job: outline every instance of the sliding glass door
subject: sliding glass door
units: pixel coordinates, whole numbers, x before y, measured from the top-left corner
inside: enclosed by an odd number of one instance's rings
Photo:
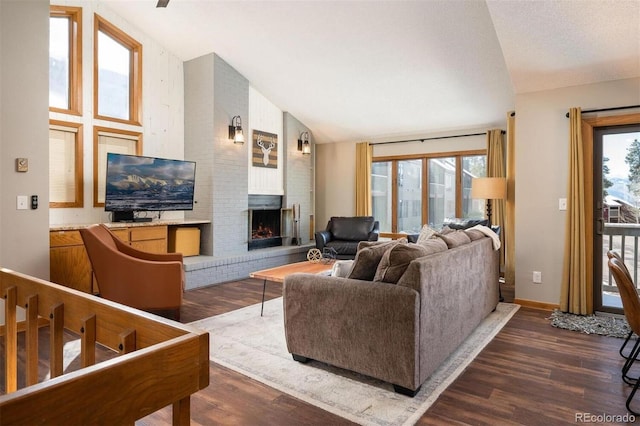
[[[616,284],[608,270],[607,250],[614,250],[622,256],[637,286],[638,282],[640,223],[640,125],[625,125],[621,126],[599,127],[594,129],[594,257],[594,307],[596,311],[622,313],[622,305]]]

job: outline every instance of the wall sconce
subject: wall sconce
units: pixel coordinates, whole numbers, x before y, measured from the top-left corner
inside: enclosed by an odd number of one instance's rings
[[[308,155],[311,153],[311,149],[309,139],[309,133],[305,131],[305,132],[301,133],[300,137],[298,140],[298,151],[302,151],[303,156],[304,155]]]
[[[244,144],[244,139],[241,120],[241,116],[234,116],[232,119],[232,125],[229,126],[229,139],[233,140],[235,144]]]

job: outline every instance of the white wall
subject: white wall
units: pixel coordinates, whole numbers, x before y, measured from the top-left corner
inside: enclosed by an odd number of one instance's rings
[[[248,127],[244,130],[246,143],[249,147],[248,153],[249,181],[249,194],[284,195],[284,166],[285,162],[283,136],[283,112],[259,92],[250,85],[249,92],[249,108]],[[252,165],[252,158],[253,150],[257,148],[253,145],[253,131],[256,130],[272,133],[277,135],[277,153],[278,159],[277,168],[256,167]]]
[[[184,159],[184,77],[182,61],[148,36],[137,29],[135,25],[121,18],[104,5],[94,2],[76,1],[56,1],[51,4],[70,6],[79,6],[83,8],[83,107],[84,115],[80,117],[52,112],[49,116],[53,119],[83,123],[84,134],[84,208],[58,208],[50,210],[50,224],[87,223],[104,222],[109,221],[109,214],[102,208],[93,208],[93,125],[143,132],[143,155],[177,159]],[[142,128],[93,118],[93,31],[94,13],[96,13],[128,34],[143,45],[143,96],[142,103],[143,117]],[[184,212],[162,212],[162,218],[184,218]]]
[[[9,268],[41,278],[49,279],[48,191],[48,163],[49,159],[48,138],[48,76],[49,0],[22,1],[18,0],[1,0],[0,5],[0,196],[2,204],[0,208],[0,266]],[[16,210],[16,195],[39,195],[39,206],[38,210]],[[30,170],[26,173],[15,172],[15,161],[16,157],[28,157]]]
[[[298,225],[299,229],[298,237],[301,244],[307,244],[310,240],[311,219],[314,215],[315,193],[313,189],[313,165],[315,154],[315,146],[310,129],[286,111],[283,115],[284,119],[283,130],[286,162],[285,175],[285,193],[284,206],[290,208],[295,204],[299,204],[300,214]],[[298,149],[298,140],[303,132],[309,132],[309,140],[311,147],[311,155],[304,155]],[[293,235],[293,229],[292,225],[290,232],[282,235]]]
[[[516,261],[516,298],[554,304],[559,303],[564,251],[565,212],[558,209],[558,199],[566,197],[568,158],[569,121],[565,114],[571,106],[586,109],[595,109],[640,104],[640,79],[624,80],[517,95],[516,100],[516,243],[515,251]],[[532,284],[532,274],[533,270],[542,272],[542,284]]]

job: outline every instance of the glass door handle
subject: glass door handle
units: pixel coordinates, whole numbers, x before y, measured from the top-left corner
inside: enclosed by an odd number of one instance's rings
[[[604,219],[600,218],[596,220],[596,234],[599,235],[603,235],[604,225]]]

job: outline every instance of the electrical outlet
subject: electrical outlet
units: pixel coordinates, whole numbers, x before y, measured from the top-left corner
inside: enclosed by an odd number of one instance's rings
[[[567,209],[567,199],[565,198],[560,198],[559,201],[559,210],[562,211],[566,211]]]
[[[540,271],[533,271],[533,279],[532,277],[533,283],[538,283],[536,284],[542,283],[542,275]]]

